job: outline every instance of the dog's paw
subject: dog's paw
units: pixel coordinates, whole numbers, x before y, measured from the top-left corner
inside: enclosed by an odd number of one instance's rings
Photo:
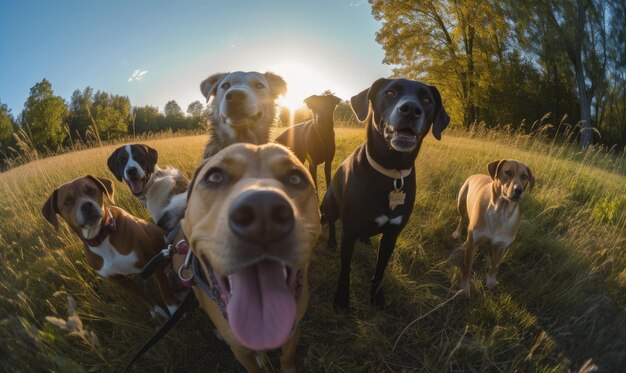
[[[494,275],[490,275],[488,274],[486,278],[486,287],[489,289],[491,289],[495,287],[497,283],[496,280],[496,276]]]

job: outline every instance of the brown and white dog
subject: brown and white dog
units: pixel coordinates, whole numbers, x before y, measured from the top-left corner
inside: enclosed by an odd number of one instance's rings
[[[149,211],[155,223],[167,231],[172,230],[183,214],[186,203],[186,194],[189,183],[188,179],[177,169],[170,167],[162,169],[157,166],[158,152],[154,149],[144,144],[126,144],[116,149],[109,157],[107,163],[109,169],[119,181],[125,181],[133,193]]]
[[[151,299],[146,296],[141,287],[127,275],[137,274],[145,263],[165,247],[165,232],[156,225],[134,217],[118,207],[105,205],[104,196],[113,202],[113,188],[111,180],[88,175],[62,185],[53,191],[43,206],[42,215],[58,230],[57,214],[61,216],[75,233],[84,242],[86,260],[96,273],[123,287],[141,300],[149,309],[153,317],[157,315],[166,317],[167,313]],[[154,272],[154,279],[160,291],[163,300],[171,313],[175,311],[179,302],[169,284],[162,266]]]
[[[262,145],[236,144],[228,147],[203,162],[197,170],[190,186],[187,209],[181,224],[192,251],[210,282],[219,294],[214,301],[196,285],[194,291],[200,303],[241,364],[250,372],[261,371],[255,360],[255,352],[282,347],[281,371],[295,371],[295,352],[299,337],[298,324],[308,305],[309,293],[307,281],[307,269],[312,250],[321,232],[320,217],[312,179],[304,167],[288,149],[278,144]]]
[[[200,88],[202,93],[208,102],[213,98],[210,104],[209,131],[210,137],[204,152],[204,158],[210,157],[225,147],[233,143],[242,142],[260,145],[268,142],[271,126],[277,121],[276,108],[276,99],[287,92],[286,82],[279,76],[272,73],[246,72],[237,71],[228,73],[220,73],[212,75],[201,83]]]
[[[464,226],[467,224],[467,236],[464,246],[464,254],[463,277],[461,281],[461,287],[465,296],[470,298],[470,280],[475,248],[481,244],[490,248],[490,267],[486,281],[487,288],[493,288],[496,284],[496,275],[505,250],[515,238],[520,220],[519,202],[523,199],[523,192],[527,189],[531,191],[535,183],[535,179],[530,169],[525,165],[517,161],[504,159],[491,162],[488,166],[489,176],[480,174],[470,176],[465,182],[460,190],[457,201],[457,207],[460,217],[458,226],[452,237],[456,239],[462,236]]]

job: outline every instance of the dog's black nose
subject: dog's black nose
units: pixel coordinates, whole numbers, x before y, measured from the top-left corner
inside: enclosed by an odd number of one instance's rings
[[[245,92],[241,90],[233,89],[227,93],[225,97],[227,102],[240,102],[245,100],[246,98],[246,94]]]
[[[127,172],[128,176],[137,176],[138,172],[138,171],[135,167],[131,167],[127,169]]]
[[[90,202],[84,202],[81,206],[80,208],[83,213],[88,214],[93,213],[95,210],[95,206]]]
[[[267,190],[249,191],[242,194],[236,198],[231,207],[229,213],[229,225],[231,230],[238,236],[248,241],[259,244],[266,244],[277,241],[286,236],[294,228],[294,218],[293,211],[289,203],[286,199],[276,192]]]
[[[519,186],[514,186],[514,191],[515,195],[517,195],[518,196],[522,194],[523,190],[523,188],[522,187],[518,185]]]
[[[416,118],[422,115],[423,112],[422,109],[417,102],[413,101],[405,101],[398,109],[398,110],[402,115],[415,117]]]

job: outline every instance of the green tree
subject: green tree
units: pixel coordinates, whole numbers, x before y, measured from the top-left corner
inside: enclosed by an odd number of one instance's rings
[[[69,115],[67,120],[71,136],[75,136],[84,140],[87,129],[93,124],[91,114],[91,108],[93,104],[93,89],[88,86],[82,92],[78,89],[73,92],[70,100],[69,111]]]
[[[188,105],[187,110],[187,114],[188,114],[193,117],[201,117],[203,112],[204,106],[199,100],[196,100]]]
[[[447,109],[453,118],[459,119],[467,126],[477,120],[481,101],[480,87],[488,85],[494,65],[505,63],[506,42],[510,34],[509,26],[505,19],[503,10],[497,1],[477,0],[458,1],[451,0],[416,1],[411,0],[369,0],[374,18],[384,23],[375,40],[385,49],[385,57],[383,62],[397,66],[394,70],[395,75],[415,79],[425,79],[431,84],[437,86],[446,100]]]
[[[58,150],[62,144],[66,136],[66,132],[64,129],[64,121],[68,114],[68,109],[64,100],[59,96],[55,96],[50,82],[44,79],[40,82],[35,84],[30,90],[30,94],[25,104],[22,114],[22,126],[28,129],[33,143],[38,151],[54,150]]]
[[[90,110],[94,125],[102,139],[110,139],[120,137],[128,132],[128,126],[130,122],[130,110],[131,106],[128,97],[116,95],[112,95],[105,92],[98,91],[94,96],[91,110]]]
[[[164,109],[164,113],[166,118],[173,118],[182,117],[183,113],[181,108],[175,100],[170,100],[165,104]]]
[[[8,106],[0,101],[0,146],[7,146],[11,140],[14,129],[14,121],[9,109],[8,110]]]
[[[157,107],[149,106],[145,106],[141,107],[133,107],[132,111],[135,118],[135,127],[136,133],[156,132],[160,130],[160,123],[164,118],[163,114],[160,113]]]

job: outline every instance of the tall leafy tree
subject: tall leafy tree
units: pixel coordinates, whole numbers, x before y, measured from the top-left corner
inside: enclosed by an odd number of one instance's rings
[[[162,122],[164,118],[163,114],[160,113],[157,107],[149,106],[144,106],[142,107],[133,107],[132,111],[135,119],[135,129],[136,133],[156,132],[160,130],[160,122]]]
[[[204,109],[204,105],[198,100],[196,100],[188,105],[187,110],[187,114],[188,114],[193,117],[201,117]]]
[[[82,92],[78,89],[74,91],[70,99],[69,111],[69,115],[67,120],[71,136],[76,136],[84,139],[87,129],[93,124],[91,114],[91,108],[93,104],[93,89],[88,86]]]
[[[7,146],[11,140],[14,129],[14,121],[9,109],[7,105],[0,102],[0,146]]]
[[[22,114],[22,126],[27,127],[30,133],[31,139],[37,150],[44,151],[48,149],[54,150],[58,150],[61,146],[66,136],[66,132],[64,129],[64,121],[68,114],[68,109],[64,100],[59,96],[55,96],[51,84],[48,80],[44,79],[40,82],[35,84],[30,90],[30,94],[25,104]]]
[[[383,22],[382,29],[376,34],[376,41],[381,44],[385,51],[384,62],[397,66],[394,70],[395,75],[418,79],[424,79],[438,87],[446,99],[452,117],[468,125],[478,119],[479,104],[481,100],[479,87],[489,83],[491,67],[495,64],[503,64],[509,29],[499,2],[483,0],[441,0],[425,1],[403,0],[369,0],[375,18]]]
[[[170,100],[165,104],[164,109],[164,113],[166,117],[167,118],[182,117],[183,113],[181,108],[178,103],[174,100]]]
[[[92,107],[90,111],[93,123],[101,138],[106,139],[117,138],[127,133],[130,120],[130,110],[131,106],[128,97],[116,95],[112,95],[101,91],[99,91],[94,94]]]

